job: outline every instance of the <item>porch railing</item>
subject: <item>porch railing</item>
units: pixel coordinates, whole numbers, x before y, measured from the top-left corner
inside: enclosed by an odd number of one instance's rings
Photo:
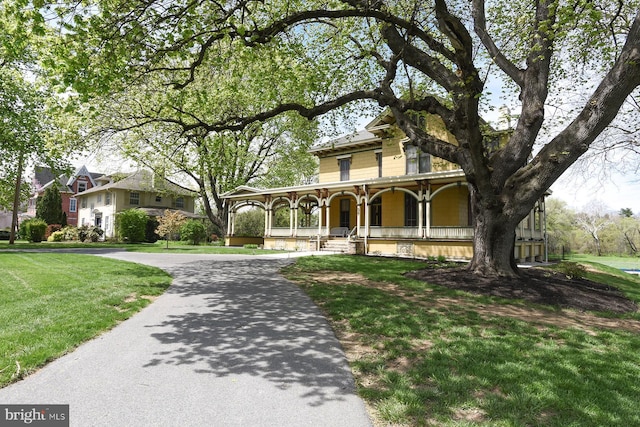
[[[372,226],[370,229],[369,237],[376,238],[413,238],[415,239],[420,238],[417,227],[391,227]],[[361,231],[364,232],[364,229]]]
[[[418,227],[390,227],[370,226],[369,238],[393,238],[416,239],[420,238]],[[436,239],[469,240],[473,239],[474,232],[472,227],[455,227],[451,226],[443,227],[431,227],[429,231],[429,238]],[[526,230],[516,229],[517,239],[522,239],[543,240],[543,232],[539,230],[524,229]],[[310,237],[318,235],[318,226],[301,227],[296,230],[297,237]],[[271,230],[271,237],[289,237],[291,233],[290,227],[273,227]],[[323,226],[321,235],[326,235],[326,228]],[[365,230],[363,225],[360,229],[361,236]],[[422,229],[423,233],[426,233],[426,229]]]
[[[446,239],[465,240],[469,240],[473,239],[474,231],[472,227],[455,227],[450,226],[446,227],[430,227],[430,237],[437,239]]]

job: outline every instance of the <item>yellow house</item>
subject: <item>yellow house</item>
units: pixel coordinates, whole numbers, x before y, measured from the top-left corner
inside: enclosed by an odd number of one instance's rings
[[[283,188],[259,189],[243,186],[223,195],[230,205],[226,245],[238,245],[249,243],[263,244],[264,248],[296,250],[316,250],[324,248],[357,253],[413,256],[417,257],[440,256],[457,259],[471,259],[473,251],[473,231],[468,189],[463,171],[456,165],[423,152],[408,143],[408,139],[395,124],[395,118],[388,111],[370,123],[362,131],[311,148],[310,152],[319,157],[319,179],[317,184]],[[522,261],[543,260],[545,252],[544,237],[544,200],[540,200],[533,211],[520,225],[515,246],[515,259]],[[257,240],[235,236],[235,219],[237,212],[248,206],[257,206],[265,211],[265,234]],[[420,116],[421,123],[428,132],[455,144],[455,139],[446,129],[438,116]],[[288,211],[289,221],[286,227],[275,227],[275,212],[282,209]],[[500,145],[500,134],[496,132],[492,144]]]

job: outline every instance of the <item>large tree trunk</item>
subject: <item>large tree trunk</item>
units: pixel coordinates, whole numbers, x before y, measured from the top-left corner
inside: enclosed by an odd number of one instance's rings
[[[13,207],[12,216],[12,222],[10,234],[10,239],[9,244],[12,245],[15,243],[16,235],[16,231],[18,227],[18,213],[20,205],[21,184],[22,180],[22,176],[24,164],[24,154],[20,153],[16,180],[15,187]]]
[[[498,206],[494,208],[483,207],[476,192],[472,191],[472,200],[474,223],[474,230],[473,257],[468,269],[479,276],[488,277],[517,277],[519,274],[514,255],[516,228],[519,222],[514,220],[513,215],[510,217],[502,212],[502,208]]]

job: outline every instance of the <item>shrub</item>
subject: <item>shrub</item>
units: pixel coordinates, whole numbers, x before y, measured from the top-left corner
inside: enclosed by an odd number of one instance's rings
[[[47,241],[52,242],[60,242],[64,241],[65,232],[61,231],[54,231],[47,239]]]
[[[182,241],[187,241],[194,245],[199,245],[201,241],[205,240],[207,236],[207,228],[202,222],[197,220],[192,219],[185,222],[180,228],[180,235]]]
[[[116,226],[118,237],[122,240],[131,243],[137,243],[145,241],[145,235],[148,217],[146,213],[137,209],[129,209],[119,213],[116,218]]]
[[[99,241],[102,236],[104,235],[104,231],[100,228],[96,226],[91,226],[85,225],[77,228],[78,234],[78,239],[82,242],[95,242]]]
[[[145,233],[145,241],[148,243],[154,243],[158,241],[161,237],[155,232],[159,224],[158,220],[154,217],[149,217],[146,224]]]
[[[441,263],[446,263],[446,261],[447,261],[445,256],[441,255],[440,254],[437,258],[438,262]]]
[[[244,247],[242,248],[249,249],[258,249],[258,245],[256,244],[246,244],[242,246]]]
[[[38,243],[43,241],[46,231],[47,227],[47,223],[43,220],[38,218],[34,218],[22,222],[20,226],[20,236],[30,242]]]
[[[66,226],[61,230],[64,234],[64,240],[67,241],[74,241],[79,239],[78,231],[77,227],[70,226]]]
[[[53,233],[62,229],[62,225],[60,224],[49,224],[46,229],[45,235],[44,237],[48,239],[52,234]]]
[[[562,261],[558,266],[558,270],[564,274],[567,278],[572,279],[583,279],[586,275],[586,269],[583,265],[573,262]]]

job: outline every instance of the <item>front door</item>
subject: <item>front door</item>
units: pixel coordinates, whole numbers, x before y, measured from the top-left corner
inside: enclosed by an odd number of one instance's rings
[[[340,202],[340,227],[345,227],[350,229],[350,199],[341,199]]]

